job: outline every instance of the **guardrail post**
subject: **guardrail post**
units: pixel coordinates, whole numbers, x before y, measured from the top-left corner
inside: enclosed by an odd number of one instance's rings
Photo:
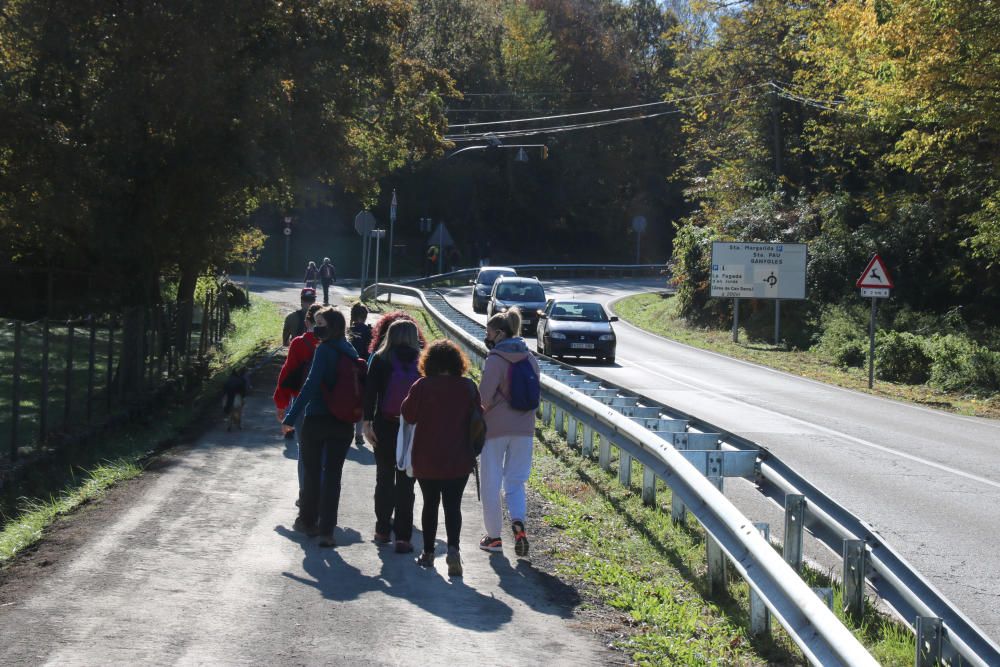
[[[611,467],[611,444],[608,438],[602,435],[599,435],[600,440],[598,454],[598,459],[599,465],[603,470],[610,471]]]
[[[644,466],[643,471],[642,498],[643,503],[648,506],[653,506],[656,502],[656,475],[649,466]]]
[[[934,617],[917,616],[915,626],[917,640],[915,662],[916,667],[934,667],[938,665],[941,657],[942,639],[942,622],[940,618]]]
[[[587,424],[584,424],[583,433],[583,440],[581,446],[582,455],[588,458],[593,458],[594,439],[595,435],[591,426]]]
[[[673,522],[677,524],[683,524],[686,520],[686,507],[680,498],[676,493],[672,493],[671,506],[671,517]]]
[[[629,454],[619,447],[619,467],[618,474],[619,482],[623,487],[627,488],[631,487],[632,458],[630,454]]]
[[[770,634],[770,615],[763,599],[751,588],[749,601],[750,617],[750,630],[752,635],[756,636]],[[769,524],[765,522],[755,522],[754,526],[766,541],[769,541]]]
[[[563,435],[566,433],[564,422],[564,410],[560,407],[556,406],[554,411],[555,417],[555,429],[558,434]]]
[[[549,401],[544,401],[542,409],[542,422],[544,426],[548,426],[550,424],[552,413],[552,403]]]
[[[856,619],[860,617],[863,611],[864,602],[866,560],[867,552],[864,540],[844,539],[843,544],[843,605],[845,613]]]
[[[715,539],[706,533],[706,558],[708,570],[708,584],[710,595],[721,595],[726,589],[727,582],[725,553]],[[719,477],[708,478],[721,492],[723,487],[723,478]]]
[[[797,572],[801,571],[802,560],[803,526],[805,503],[805,497],[801,494],[787,494],[785,498],[785,516],[783,554],[783,558]]]
[[[568,415],[568,426],[566,439],[569,445],[575,448],[577,444],[578,420],[573,417],[573,415]]]

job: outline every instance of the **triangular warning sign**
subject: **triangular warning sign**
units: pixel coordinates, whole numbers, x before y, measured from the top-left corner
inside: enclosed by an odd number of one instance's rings
[[[856,282],[857,288],[892,288],[894,285],[890,275],[884,263],[878,254],[874,254],[870,260],[866,268]]]

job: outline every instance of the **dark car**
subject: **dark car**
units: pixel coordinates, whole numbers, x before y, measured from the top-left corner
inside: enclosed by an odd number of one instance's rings
[[[472,298],[472,306],[475,313],[485,313],[487,310],[487,305],[489,301],[493,285],[499,277],[516,276],[517,272],[513,268],[497,266],[485,266],[480,268],[476,278],[472,283],[473,287]]]
[[[608,317],[602,305],[594,302],[551,300],[547,304],[540,318],[537,335],[537,351],[550,356],[558,356],[595,357],[608,363],[614,363],[616,351],[616,337],[610,322],[618,321],[618,317]]]
[[[487,308],[488,317],[518,306],[522,316],[522,334],[534,335],[538,322],[538,312],[545,307],[546,299],[543,287],[536,278],[518,277],[499,277],[494,284]]]

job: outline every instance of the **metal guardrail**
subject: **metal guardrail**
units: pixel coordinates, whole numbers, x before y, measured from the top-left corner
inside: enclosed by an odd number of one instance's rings
[[[666,264],[517,264],[515,265],[502,265],[517,270],[519,274],[534,275],[566,274],[570,277],[601,274],[636,277],[642,275],[658,276],[668,269]],[[434,285],[460,283],[477,275],[480,267],[471,267],[434,275],[403,281],[402,285],[416,287],[429,287]]]
[[[640,461],[649,475],[661,478],[703,525],[706,531],[728,556],[732,564],[812,663],[822,665],[877,665],[875,661],[853,635],[771,546],[755,527],[682,453],[646,425],[670,428],[669,419],[659,420],[660,408],[654,405],[642,406],[637,398],[616,406],[616,397],[587,393],[584,387],[576,388],[542,373],[542,399],[546,403],[545,416],[549,418],[555,408],[559,430],[563,427],[562,414],[571,415],[570,424],[576,441],[576,422],[600,436],[602,465],[609,463],[611,442],[619,449],[630,472],[632,459]],[[455,309],[439,294],[428,295],[415,287],[380,284],[365,289],[363,297],[377,292],[415,296],[442,328],[479,366],[488,352],[481,341],[483,326]],[[542,357],[546,369],[562,375],[576,375],[585,383],[585,375],[557,362]],[[706,471],[714,464],[705,458]]]
[[[756,481],[761,491],[781,505],[793,499],[800,503],[802,522],[796,528],[807,528],[812,535],[836,554],[841,554],[847,542],[864,542],[860,562],[864,582],[916,632],[918,643],[917,666],[934,664],[987,666],[1000,664],[1000,647],[959,610],[865,522],[838,504],[770,452],[751,441],[718,428],[708,422],[573,367],[550,360],[545,363],[571,371],[573,375],[589,379],[587,393],[597,398],[612,397],[619,401],[629,395],[658,415],[656,426],[648,426],[662,438],[662,422],[672,420],[677,423],[670,430],[693,428],[702,433],[686,431],[668,438],[675,447],[686,448],[688,439],[718,438],[730,450],[754,454],[758,459]],[[713,462],[707,454],[685,452],[706,474]],[[447,304],[446,310],[471,323],[470,333],[481,333],[482,326]],[[714,462],[717,476],[727,476],[724,454]],[[702,442],[690,448],[704,450],[711,449]],[[801,559],[801,547],[790,560]]]

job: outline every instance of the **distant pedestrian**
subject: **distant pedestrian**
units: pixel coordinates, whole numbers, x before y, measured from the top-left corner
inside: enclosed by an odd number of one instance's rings
[[[336,270],[329,257],[325,257],[319,269],[319,276],[323,289],[323,305],[329,305],[329,289],[331,284],[336,282]]]
[[[411,388],[401,407],[402,416],[408,422],[416,425],[412,447],[412,473],[419,483],[423,499],[421,523],[423,535],[423,551],[416,563],[424,567],[431,567],[434,561],[439,505],[443,505],[448,548],[447,560],[449,576],[461,576],[463,571],[460,549],[460,537],[462,522],[461,505],[463,493],[475,463],[469,439],[469,419],[474,405],[480,404],[479,392],[474,382],[461,376],[468,370],[468,361],[457,346],[447,339],[430,344],[421,355],[419,365],[422,376]]]
[[[526,508],[525,484],[529,477],[532,463],[535,409],[520,409],[512,404],[512,383],[515,376],[514,365],[524,361],[529,365],[523,369],[534,373],[536,385],[539,372],[538,363],[530,353],[524,340],[518,334],[521,330],[521,317],[517,308],[492,316],[487,323],[485,342],[490,351],[485,362],[479,387],[483,400],[487,437],[480,459],[482,484],[481,493],[483,517],[486,533],[479,545],[483,551],[502,552],[502,527],[501,486],[504,493],[515,543],[515,554],[527,557],[529,546],[525,528]]]
[[[307,267],[304,278],[305,287],[314,288],[316,287],[316,283],[319,276],[319,271],[314,261],[309,261]]]
[[[310,369],[315,350],[319,342],[314,333],[315,315],[322,307],[313,303],[306,312],[305,321],[306,332],[292,339],[284,362],[280,370],[273,398],[275,404],[279,423],[283,420],[293,400],[298,396]],[[302,422],[305,416],[303,410],[294,425],[294,431],[285,434],[298,438],[298,475],[300,496],[303,477],[303,466],[301,454],[301,444]]]
[[[373,445],[376,463],[375,509],[376,521],[374,539],[376,543],[385,544],[391,541],[390,531],[394,532],[396,553],[409,553],[413,551],[411,541],[413,524],[414,480],[396,467],[396,448],[402,402],[420,375],[418,366],[420,345],[416,324],[407,320],[396,320],[389,328],[380,347],[371,357],[365,388],[365,435]]]
[[[360,357],[368,360],[368,352],[372,337],[372,327],[367,324],[368,310],[364,304],[358,302],[352,305],[350,313],[351,324],[348,333],[348,339],[351,343]],[[363,421],[359,420],[355,425],[355,444],[359,447],[363,447],[364,443],[363,426]]]
[[[339,396],[338,381],[346,382],[355,378],[345,378],[338,364],[344,356],[353,363],[358,359],[356,351],[346,338],[346,322],[343,314],[327,305],[315,313],[315,326],[313,332],[321,342],[316,349],[308,375],[298,397],[292,404],[282,422],[286,429],[292,428],[301,413],[305,413],[300,440],[303,465],[303,482],[298,516],[293,528],[310,536],[320,535],[320,546],[330,547],[335,546],[334,530],[337,525],[343,465],[351,443],[353,420],[345,421],[335,415],[324,395]],[[341,389],[349,392],[352,385],[347,385]]]
[[[436,274],[440,250],[437,245],[430,245],[427,250],[426,254],[425,269],[425,276]]]
[[[305,287],[300,292],[300,309],[293,312],[287,315],[284,321],[282,337],[282,342],[283,346],[288,346],[292,338],[302,335],[306,330],[305,319],[306,313],[310,306],[314,304],[316,300],[316,293],[314,288]]]

